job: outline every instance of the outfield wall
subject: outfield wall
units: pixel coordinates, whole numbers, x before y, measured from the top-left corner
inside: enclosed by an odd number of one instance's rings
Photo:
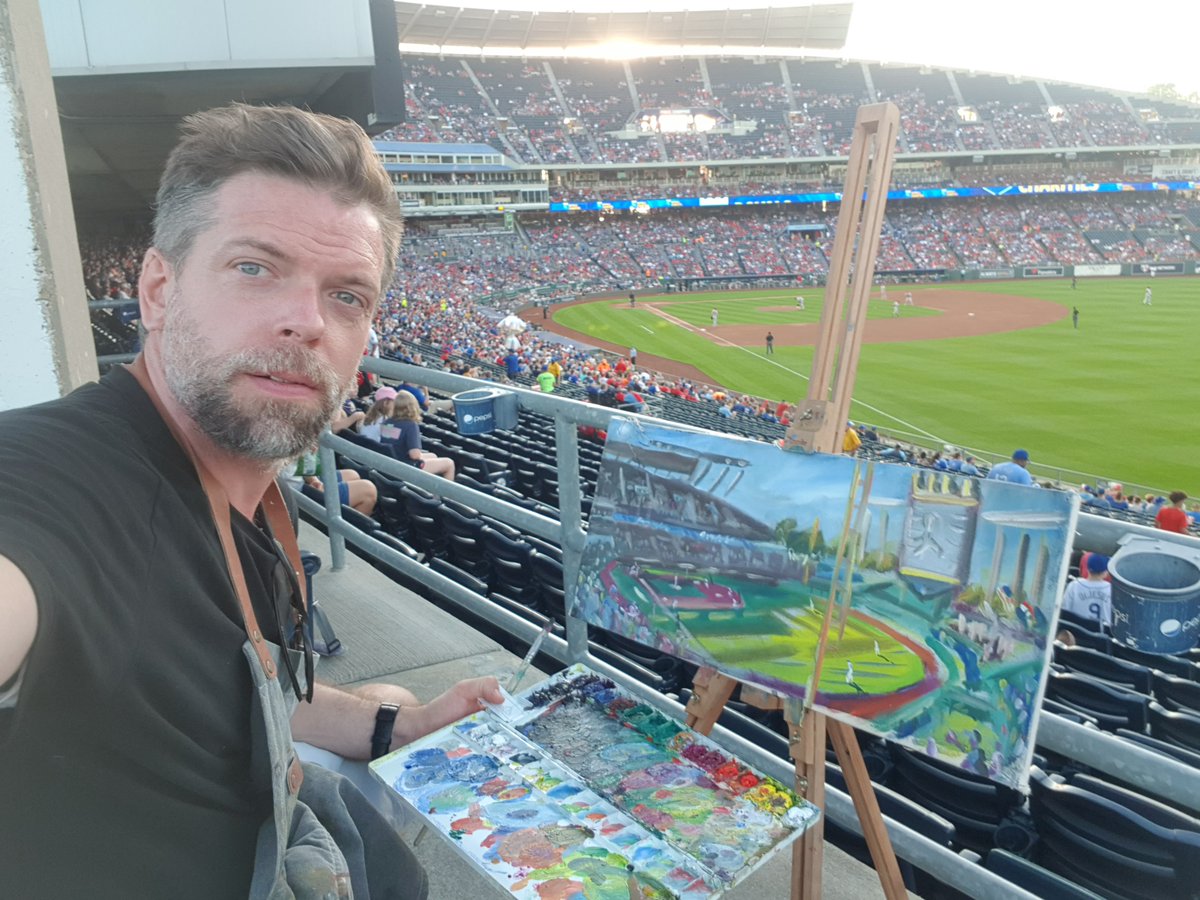
[[[1149,277],[1180,275],[1200,275],[1200,260],[1166,262],[1160,261],[1071,265],[1055,263],[984,268],[940,269],[876,270],[875,278],[892,279],[901,283],[959,282],[1086,277]],[[687,291],[722,289],[821,286],[825,284],[825,272],[789,273],[790,274],[677,277],[666,279],[667,288]]]
[[[1119,277],[1124,276],[1149,277],[1176,275],[1200,275],[1200,261],[1190,260],[1170,262],[1148,261],[1133,263],[1119,263],[1068,265],[1056,264],[970,269],[946,272],[948,280],[978,281],[1036,278],[1087,277]]]

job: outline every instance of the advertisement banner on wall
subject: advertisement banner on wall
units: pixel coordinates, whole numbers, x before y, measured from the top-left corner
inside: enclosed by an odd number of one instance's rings
[[[1023,277],[1030,278],[1044,278],[1063,277],[1065,273],[1064,267],[1060,265],[1048,265],[1044,266],[1027,266],[1023,268]]]
[[[1084,264],[1082,265],[1075,265],[1072,270],[1073,275],[1079,277],[1100,277],[1117,276],[1121,275],[1121,264]]]
[[[1016,277],[1015,269],[1010,268],[994,268],[990,269],[980,269],[978,277],[981,279],[1010,279]]]
[[[1144,263],[1137,263],[1132,266],[1132,274],[1137,275],[1149,275],[1153,276],[1164,275],[1179,275],[1184,274],[1185,270],[1184,263],[1168,263],[1146,262]]]
[[[1200,178],[1200,165],[1190,164],[1181,165],[1153,164],[1152,169],[1152,177],[1157,180],[1195,179]]]

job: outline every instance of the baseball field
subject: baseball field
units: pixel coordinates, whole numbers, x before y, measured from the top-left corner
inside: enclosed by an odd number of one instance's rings
[[[1029,450],[1035,474],[1076,482],[1100,478],[1123,481],[1131,491],[1182,491],[1200,495],[1191,418],[1200,407],[1200,378],[1194,371],[1200,324],[1200,279],[1162,276],[1154,279],[1080,279],[1074,290],[1069,279],[915,286],[908,306],[904,287],[889,287],[886,299],[872,298],[854,393],[853,418],[932,447],[954,444],[993,462],[1020,446]],[[632,309],[627,298],[577,302],[554,309],[548,327],[620,353],[636,346],[640,365],[761,397],[795,402],[805,394],[823,299],[822,288],[646,295]],[[766,332],[774,334],[774,354],[766,354]],[[1143,303],[1145,288],[1152,288],[1152,305]],[[804,310],[797,308],[797,293],[804,297]],[[1077,328],[1071,309],[1079,308]]]

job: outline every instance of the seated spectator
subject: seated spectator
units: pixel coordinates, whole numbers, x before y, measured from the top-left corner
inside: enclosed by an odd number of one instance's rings
[[[1104,627],[1112,627],[1111,583],[1105,579],[1108,568],[1109,558],[1100,554],[1093,553],[1088,555],[1084,563],[1086,570],[1086,578],[1077,579],[1069,583],[1063,595],[1062,609],[1078,616],[1095,620]]]
[[[1123,485],[1119,483],[1111,483],[1108,487],[1105,493],[1104,498],[1110,508],[1120,510],[1130,510],[1130,505],[1123,492]]]
[[[411,393],[417,401],[418,407],[423,411],[427,410],[429,406],[427,395],[421,387],[411,384],[406,381],[397,386],[397,391],[405,391]]]
[[[351,401],[346,401],[340,411],[336,413],[330,424],[331,433],[337,434],[342,431],[351,430],[357,431],[365,418],[366,412],[356,408]]]
[[[336,473],[339,501],[343,505],[347,505],[365,515],[371,515],[375,508],[377,500],[377,489],[374,483],[361,478],[358,472],[352,469],[339,469]],[[294,473],[288,480],[300,479],[310,487],[323,494],[324,484],[321,478],[319,451],[315,448],[296,459]]]
[[[853,422],[849,422],[843,436],[842,451],[848,455],[852,455],[862,446],[862,441],[857,431],[855,430]]]
[[[620,409],[641,413],[645,408],[644,398],[636,392],[632,390],[621,390],[616,393],[616,405]]]
[[[1157,513],[1155,519],[1156,526],[1160,529],[1178,533],[1186,533],[1190,523],[1188,515],[1184,508],[1184,504],[1188,497],[1184,491],[1174,491],[1169,496],[1169,505],[1164,505]]]
[[[1027,485],[1033,485],[1033,478],[1026,469],[1029,461],[1029,453],[1023,449],[1019,449],[1013,452],[1011,461],[998,464],[992,468],[987,477],[990,480],[1006,481],[1012,483]]]
[[[421,411],[414,396],[406,391],[398,394],[394,400],[395,416],[391,421],[397,429],[397,436],[391,443],[392,451],[396,458],[410,463],[431,473],[453,481],[455,474],[454,461],[422,450],[421,437],[419,426]]]
[[[384,429],[394,414],[397,391],[393,388],[385,386],[378,389],[374,396],[374,402],[365,415],[358,430],[360,434],[373,440],[380,442],[385,441]],[[388,438],[393,440],[396,436],[394,429],[389,428]]]

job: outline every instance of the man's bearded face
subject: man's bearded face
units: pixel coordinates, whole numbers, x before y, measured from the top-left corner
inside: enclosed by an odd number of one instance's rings
[[[312,350],[298,343],[221,354],[215,352],[177,291],[171,297],[163,330],[162,354],[167,385],[177,401],[203,434],[224,450],[239,456],[267,462],[286,461],[311,448],[355,383],[353,374],[342,380],[332,366]],[[254,395],[253,385],[238,383],[271,372],[287,372],[299,377],[314,388],[313,399],[281,399]]]

